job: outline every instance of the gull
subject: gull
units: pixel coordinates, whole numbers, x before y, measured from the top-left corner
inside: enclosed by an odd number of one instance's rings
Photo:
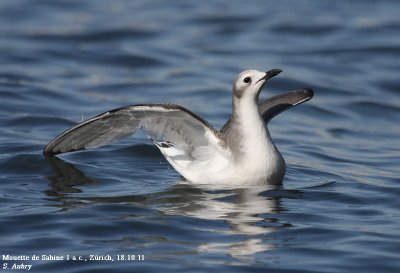
[[[273,141],[267,128],[268,122],[278,114],[313,97],[313,89],[305,88],[284,93],[268,99],[259,103],[259,95],[263,87],[268,80],[283,71],[279,69],[273,69],[266,72],[251,70],[242,71],[236,78],[233,85],[232,100],[232,114],[230,118],[220,130],[216,130],[204,119],[190,110],[176,104],[139,104],[122,107],[111,110],[82,122],[62,133],[48,144],[43,151],[45,156],[51,156],[63,153],[100,147],[133,134],[141,128],[149,137],[176,171],[182,175],[184,179],[195,184],[232,185],[278,185],[282,184],[286,168],[285,161]]]

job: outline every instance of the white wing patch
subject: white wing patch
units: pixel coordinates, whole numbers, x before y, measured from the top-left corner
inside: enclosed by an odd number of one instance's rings
[[[135,133],[140,128],[146,132],[174,168],[188,180],[205,172],[213,173],[219,171],[228,165],[230,161],[230,152],[221,145],[222,141],[212,127],[200,117],[186,109],[177,105],[134,105],[115,109],[83,122],[71,128],[56,138],[47,145],[44,151],[45,155],[50,155],[79,150],[100,147]]]
[[[190,177],[195,173],[197,177],[201,173],[211,173],[220,171],[227,166],[230,161],[227,150],[223,148],[218,137],[216,137],[215,133],[202,123],[194,118],[183,117],[177,113],[166,113],[165,115],[147,119],[142,124],[143,130],[149,135],[165,157],[174,168],[186,178],[190,180]]]

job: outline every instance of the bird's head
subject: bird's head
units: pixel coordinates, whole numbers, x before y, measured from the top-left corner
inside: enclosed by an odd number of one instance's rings
[[[266,72],[262,72],[254,70],[246,70],[240,73],[236,78],[234,82],[233,89],[233,93],[236,98],[240,99],[245,97],[258,99],[259,94],[267,80],[277,75],[283,71],[279,69],[273,69]]]

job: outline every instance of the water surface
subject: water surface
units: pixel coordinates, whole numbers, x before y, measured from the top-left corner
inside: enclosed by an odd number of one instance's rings
[[[209,3],[190,1],[173,2],[153,1],[6,1],[0,3],[0,168],[0,255],[74,255],[86,258],[90,255],[136,255],[136,261],[32,261],[32,272],[191,272],[388,272],[398,272],[400,267],[398,256],[400,241],[399,185],[400,133],[400,91],[399,74],[400,40],[399,1],[255,1],[245,4],[239,1],[216,1]],[[42,157],[43,147],[59,133],[82,120],[116,107],[137,103],[174,102],[193,110],[218,128],[224,124],[231,111],[230,91],[235,74],[248,68],[262,70],[281,68],[284,72],[269,82],[262,94],[263,98],[301,87],[311,87],[317,92],[313,100],[277,116],[269,125],[270,131],[287,163],[287,171],[283,186],[279,188],[255,187],[240,189],[219,189],[194,186],[184,182],[143,134],[122,141],[100,149],[63,155],[57,158]]]

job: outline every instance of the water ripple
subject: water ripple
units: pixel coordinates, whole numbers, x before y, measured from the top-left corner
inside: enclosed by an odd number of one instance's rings
[[[398,256],[399,234],[399,136],[400,105],[398,76],[400,47],[398,1],[293,1],[216,2],[110,1],[22,1],[6,0],[0,2],[0,202],[0,237],[3,254],[56,254],[60,255],[121,254],[145,254],[145,262],[34,262],[32,272],[212,272],[341,272],[397,272],[400,267]],[[193,185],[182,179],[145,135],[141,134],[102,148],[46,158],[42,154],[43,147],[57,135],[80,121],[113,108],[130,104],[154,102],[177,102],[200,114],[217,127],[223,124],[231,112],[231,86],[235,74],[248,67],[263,70],[280,67],[285,72],[267,83],[261,96],[265,98],[302,87],[311,87],[316,91],[313,99],[274,118],[269,125],[271,134],[286,161],[287,169],[283,187],[220,188]]]

